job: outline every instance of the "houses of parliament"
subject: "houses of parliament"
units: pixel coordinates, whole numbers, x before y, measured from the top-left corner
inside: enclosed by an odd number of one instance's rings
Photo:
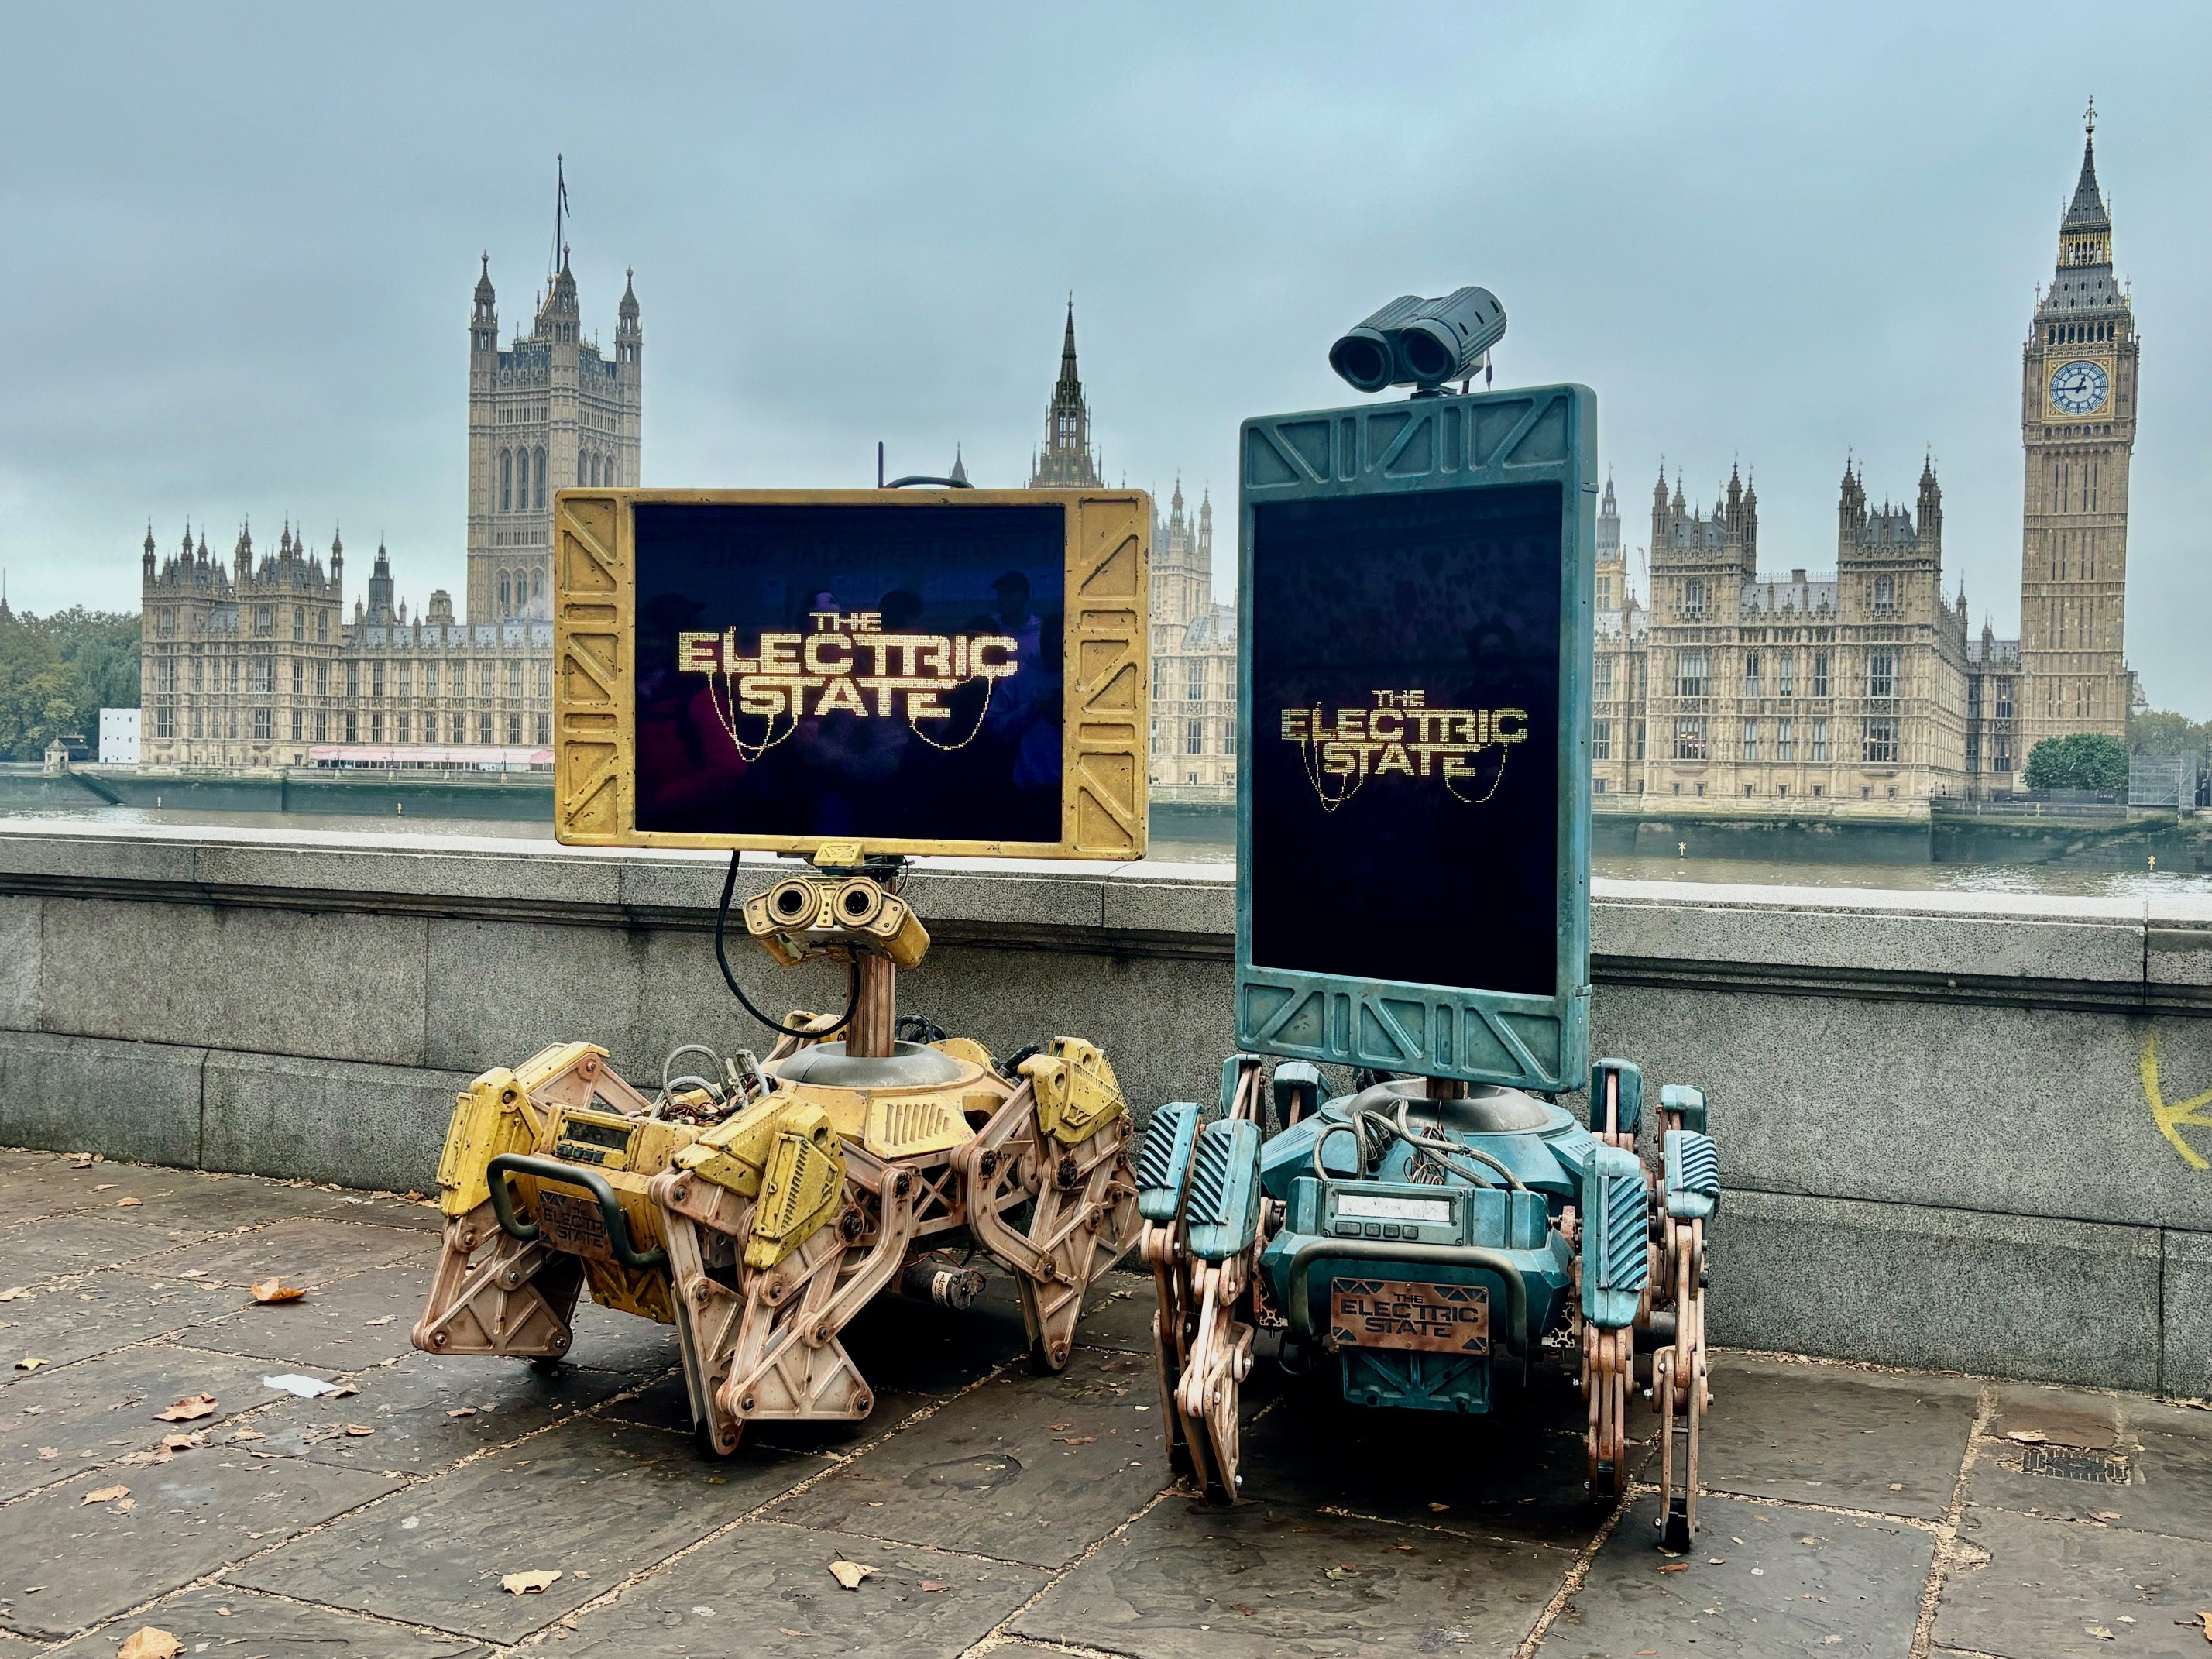
[[[2022,349],[2021,410],[2025,486],[2019,639],[1971,630],[1966,592],[1946,598],[1942,491],[1931,459],[1909,501],[1872,504],[1863,466],[1846,462],[1840,483],[1834,568],[1761,574],[1757,490],[1733,472],[1706,513],[1660,474],[1651,499],[1648,604],[1632,592],[1613,485],[1607,481],[1598,520],[1591,760],[1594,792],[1659,807],[1692,799],[1759,811],[1794,811],[1814,801],[1877,812],[1923,811],[1931,799],[2009,796],[2036,742],[2078,732],[2124,737],[2136,685],[2124,658],[2129,469],[2136,428],[2138,343],[2129,295],[2114,279],[2111,222],[2095,172],[2093,113],[2075,189],[2061,220],[2054,280],[2033,308]]]
[[[2061,218],[2054,279],[2035,304],[2021,352],[2021,414],[2025,482],[2020,638],[1972,629],[1964,589],[1946,595],[1942,490],[1931,458],[1906,499],[1875,503],[1863,465],[1844,465],[1833,568],[1762,572],[1758,492],[1733,472],[1707,511],[1661,472],[1651,495],[1646,598],[1634,590],[1614,486],[1606,484],[1597,530],[1591,769],[1600,803],[1705,801],[1735,811],[1923,811],[1931,799],[2009,795],[2036,741],[2081,731],[2124,737],[2135,684],[2124,659],[2129,470],[2135,433],[2138,343],[2129,295],[2114,279],[2111,222],[2095,172],[2093,114],[2075,191]],[[542,750],[551,738],[550,507],[558,484],[638,483],[643,339],[634,289],[620,297],[611,356],[586,337],[565,250],[523,331],[503,345],[487,258],[470,310],[466,617],[442,591],[410,617],[380,546],[364,596],[346,614],[342,541],[319,550],[289,525],[264,548],[243,527],[227,562],[191,534],[163,557],[149,529],[143,550],[142,757],[149,764],[260,768],[332,757],[331,744],[409,749],[448,763],[483,763],[488,749]],[[1152,535],[1150,774],[1156,799],[1226,803],[1237,769],[1237,613],[1213,599],[1213,511],[1206,494],[1191,508],[1178,481]],[[1072,300],[1031,486],[1097,486],[1103,483],[1078,362]]]
[[[442,589],[413,616],[396,598],[388,556],[380,545],[363,596],[345,611],[343,541],[334,532],[326,556],[287,524],[273,544],[256,547],[250,526],[241,526],[228,559],[190,532],[164,557],[149,526],[142,554],[142,764],[254,769],[333,758],[520,763],[551,742],[551,531],[553,492],[562,484],[638,483],[643,337],[633,286],[619,300],[611,356],[584,334],[577,287],[564,248],[524,332],[502,345],[488,255],[473,292],[469,323],[466,610],[460,618]]]

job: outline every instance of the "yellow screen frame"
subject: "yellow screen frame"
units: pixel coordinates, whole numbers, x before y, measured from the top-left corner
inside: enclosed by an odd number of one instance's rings
[[[1124,489],[842,489],[824,490],[564,489],[556,494],[553,524],[555,830],[562,845],[752,850],[811,855],[824,842],[849,836],[678,833],[639,830],[636,823],[635,507],[639,504],[854,505],[922,512],[938,507],[1065,505],[1066,512],[1061,837],[1056,842],[868,838],[868,854],[1127,860],[1142,857],[1146,848],[1150,673],[1149,561],[1153,507],[1146,492]]]

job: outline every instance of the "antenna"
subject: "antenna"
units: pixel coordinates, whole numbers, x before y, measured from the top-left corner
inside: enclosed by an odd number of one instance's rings
[[[552,246],[551,262],[549,267],[549,287],[550,276],[556,276],[561,266],[563,246],[563,221],[568,213],[568,201],[565,185],[564,156],[556,152],[556,210]]]

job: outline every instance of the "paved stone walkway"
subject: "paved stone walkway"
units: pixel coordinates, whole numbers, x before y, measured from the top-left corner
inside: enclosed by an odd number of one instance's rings
[[[210,1659],[455,1659],[511,1647],[556,1657],[1100,1652],[1163,1659],[1366,1654],[1719,1655],[2212,1655],[2198,1611],[2212,1608],[2212,1413],[2145,1399],[1730,1354],[1717,1365],[1698,1547],[1680,1562],[1652,1549],[1653,1494],[1596,1511],[1579,1496],[1580,1419],[1567,1381],[1546,1372],[1492,1419],[1350,1411],[1322,1379],[1273,1388],[1247,1431],[1247,1506],[1224,1514],[1164,1492],[1146,1282],[1122,1277],[1087,1321],[1065,1375],[1030,1376],[1010,1292],[962,1316],[886,1297],[849,1336],[880,1401],[867,1425],[758,1431],[726,1462],[694,1452],[668,1329],[594,1309],[580,1315],[574,1364],[553,1369],[421,1356],[407,1346],[434,1253],[436,1212],[398,1200],[234,1177],[5,1152],[0,1183],[0,1659],[47,1649],[105,1658],[149,1624]],[[264,1383],[289,1371],[350,1384],[342,1397],[301,1401]],[[307,1292],[292,1303],[257,1306],[246,1286],[273,1274]],[[503,1575],[557,1572],[541,1593],[507,1594]],[[171,1403],[204,1395],[207,1415],[159,1421]],[[833,1560],[872,1568],[856,1591],[839,1587]]]

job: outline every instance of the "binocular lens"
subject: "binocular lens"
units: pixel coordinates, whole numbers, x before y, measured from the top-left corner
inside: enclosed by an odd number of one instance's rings
[[[1340,376],[1359,390],[1377,391],[1391,383],[1393,368],[1387,345],[1379,339],[1349,334],[1337,342],[1330,352],[1331,365]]]
[[[1400,339],[1407,368],[1419,380],[1438,381],[1449,377],[1457,367],[1456,359],[1434,335],[1421,330],[1407,330]]]

